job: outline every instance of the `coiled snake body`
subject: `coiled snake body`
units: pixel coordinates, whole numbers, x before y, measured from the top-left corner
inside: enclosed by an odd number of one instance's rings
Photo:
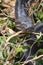
[[[15,22],[17,29],[21,30],[25,29],[32,30],[33,28],[34,27],[34,30],[32,31],[37,32],[42,32],[43,34],[43,23],[36,24],[35,26],[32,24],[34,23],[29,16],[27,16],[25,8],[26,8],[25,5],[28,1],[29,0],[16,0],[15,11],[15,15],[16,21]]]

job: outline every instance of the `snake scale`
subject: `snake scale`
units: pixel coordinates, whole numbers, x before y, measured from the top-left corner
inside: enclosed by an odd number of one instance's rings
[[[29,0],[16,0],[15,9],[15,24],[17,28],[17,29],[21,30],[25,30],[23,29],[31,31],[33,30],[35,32],[42,32],[43,34],[43,23],[40,23],[35,25],[32,23],[34,23],[30,17],[26,14],[26,9],[25,5],[26,5],[28,1],[31,1]],[[25,52],[25,57],[27,55]],[[32,65],[31,63],[30,65]],[[28,65],[28,64],[27,63],[27,65]]]
[[[15,19],[16,21],[15,22],[17,29],[22,30],[24,29],[31,30],[34,28],[34,31],[40,31],[38,32],[43,31],[43,23],[38,24],[34,26],[34,24],[32,23],[34,23],[31,19],[26,13],[26,6],[25,8],[26,3],[30,0],[16,0],[15,9]]]

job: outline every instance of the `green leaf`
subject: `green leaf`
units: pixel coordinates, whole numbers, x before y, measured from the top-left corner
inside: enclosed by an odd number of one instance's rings
[[[43,65],[40,63],[43,63],[43,60],[39,59],[36,61],[36,65]]]
[[[0,65],[4,65],[1,63],[0,61]]]
[[[10,28],[14,28],[13,22],[10,20],[8,20],[8,25]]]
[[[0,44],[1,44],[5,43],[4,39],[1,35],[0,37]]]
[[[41,37],[42,35],[42,34],[40,31],[39,35],[36,35],[38,41]]]
[[[2,52],[1,50],[0,52],[0,58],[3,59],[4,59]]]
[[[16,61],[15,65],[21,65],[19,61],[19,63],[17,62]]]
[[[36,55],[40,54],[38,55],[43,54],[43,49],[39,49],[36,53]]]
[[[36,14],[37,14],[37,18],[42,19],[43,19],[43,11],[41,10],[42,11],[37,11]]]
[[[17,45],[19,46],[15,48],[16,53],[23,51],[23,49],[21,45]]]
[[[43,2],[39,5],[43,6]]]
[[[0,20],[0,24],[2,24],[6,22],[4,20]]]

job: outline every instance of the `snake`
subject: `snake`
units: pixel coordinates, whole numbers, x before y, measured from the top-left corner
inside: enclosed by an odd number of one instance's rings
[[[20,30],[25,30],[23,29],[28,30],[32,30],[33,28],[33,23],[35,23],[31,20],[30,16],[27,15],[26,10],[26,6],[25,6],[28,1],[29,0],[16,0],[15,9],[15,22],[16,28]]]
[[[26,10],[26,6],[24,5],[26,5],[28,1],[31,1],[29,0],[16,0],[15,9],[15,24],[18,30],[25,30],[23,29],[31,31],[33,30],[35,32],[42,32],[43,34],[43,22],[39,23],[35,25],[32,23],[34,23],[29,15],[27,15]]]
[[[34,32],[40,32],[41,31],[42,33],[43,29],[43,23],[40,23],[34,26],[34,24],[32,23],[34,23],[31,18],[31,17],[27,15],[26,10],[26,6],[24,5],[26,5],[28,1],[31,1],[29,0],[16,0],[15,9],[15,24],[17,28],[17,29],[21,30],[26,29],[27,30],[31,30],[29,31],[33,30],[34,27]]]

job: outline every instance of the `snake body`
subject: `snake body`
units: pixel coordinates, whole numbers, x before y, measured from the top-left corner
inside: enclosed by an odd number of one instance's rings
[[[21,30],[25,29],[32,30],[33,28],[34,27],[34,30],[32,31],[37,32],[42,32],[43,34],[43,23],[36,24],[35,26],[32,24],[34,23],[29,16],[27,16],[26,11],[25,7],[26,9],[25,4],[29,1],[27,0],[16,0],[15,9],[15,22],[17,29]],[[26,54],[29,52],[25,52],[25,56],[29,54]],[[31,63],[31,65],[32,65],[32,64]]]
[[[25,4],[29,1],[27,0],[16,0],[15,9],[15,19],[16,21],[15,22],[17,29],[21,30],[26,29],[32,30],[33,26],[33,22],[29,16],[27,16],[26,12],[25,8],[26,10]]]
[[[37,33],[42,32],[43,34],[43,22],[41,23],[36,24],[34,28],[34,32],[39,32]]]
[[[16,0],[15,9],[15,19],[16,21],[15,22],[17,29],[21,30],[25,29],[32,30],[33,28],[34,27],[34,33],[35,32],[39,32],[43,31],[43,23],[42,23],[35,25],[35,27],[33,24],[33,22],[29,16],[28,17],[26,13],[26,9],[25,4],[30,0]]]

